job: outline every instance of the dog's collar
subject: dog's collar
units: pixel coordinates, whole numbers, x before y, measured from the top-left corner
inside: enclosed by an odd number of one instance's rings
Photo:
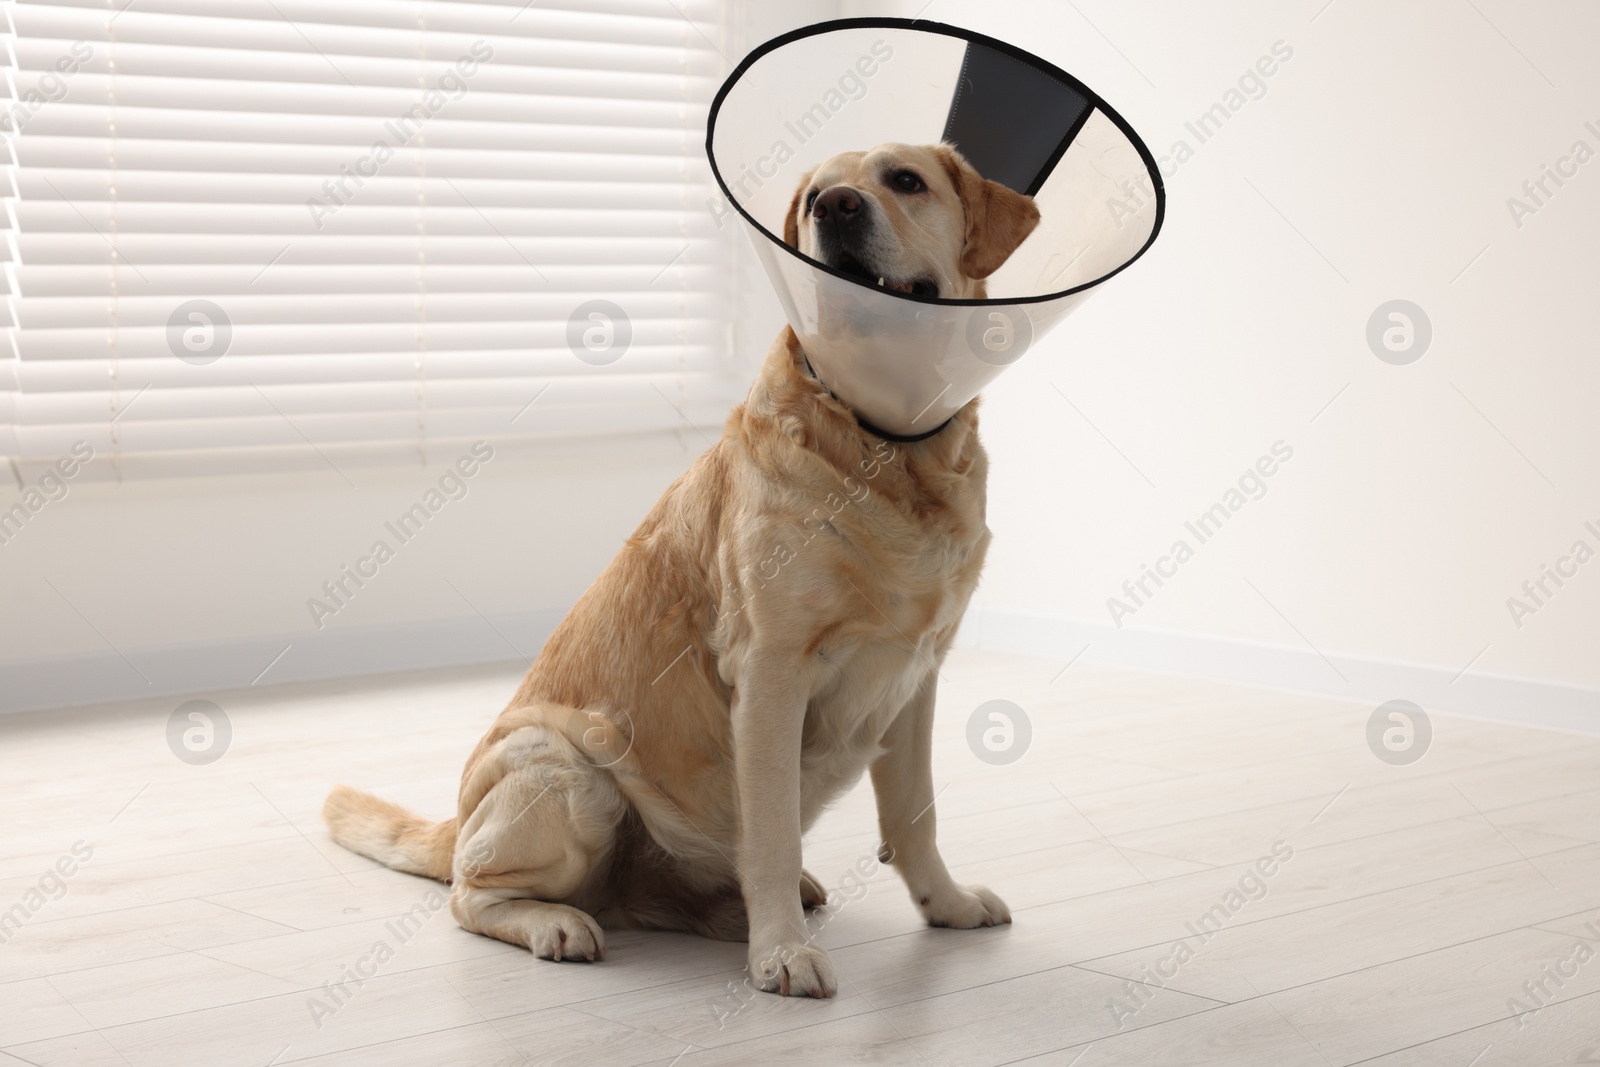
[[[896,434],[876,426],[851,409],[852,414],[861,429],[874,436],[896,443],[915,443],[931,438],[947,427],[954,419],[954,415],[929,431],[913,435]],[[802,348],[802,358],[804,366],[809,375],[835,399],[844,404],[842,400],[821,380]]]

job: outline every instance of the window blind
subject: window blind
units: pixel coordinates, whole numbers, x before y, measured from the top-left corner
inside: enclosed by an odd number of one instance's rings
[[[0,454],[23,461],[51,461],[84,441],[119,477],[453,457],[470,440],[605,437],[717,425],[744,389],[729,352],[733,284],[729,238],[707,206],[715,193],[702,151],[706,110],[725,65],[716,42],[724,21],[718,0],[428,0],[5,0],[6,92],[0,197],[5,203],[4,351],[0,351]]]

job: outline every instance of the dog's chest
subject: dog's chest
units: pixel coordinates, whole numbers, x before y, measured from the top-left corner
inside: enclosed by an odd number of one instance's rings
[[[822,654],[845,658],[828,674],[818,692],[808,701],[802,735],[802,814],[808,827],[826,805],[851,787],[883,750],[881,742],[897,714],[911,701],[936,667],[942,644],[939,632],[931,630],[907,640],[889,629],[848,649],[822,650]]]
[[[837,620],[837,630],[815,650],[822,671],[807,707],[802,746],[807,812],[816,809],[854,782],[881,750],[880,743],[892,720],[933,676],[975,588],[988,535],[979,511],[969,521],[934,523],[901,533],[867,571],[840,577],[847,585],[849,614]]]

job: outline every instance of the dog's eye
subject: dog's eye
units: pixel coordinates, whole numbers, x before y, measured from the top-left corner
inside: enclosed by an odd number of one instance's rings
[[[819,189],[812,189],[807,195],[805,199],[805,213],[809,215],[818,196],[820,191]]]
[[[919,175],[909,170],[899,170],[892,175],[891,179],[896,188],[906,193],[917,193],[926,191],[927,187]]]

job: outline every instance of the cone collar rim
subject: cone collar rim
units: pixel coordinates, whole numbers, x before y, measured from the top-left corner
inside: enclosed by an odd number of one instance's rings
[[[1148,147],[1126,119],[1084,83],[1048,61],[1012,44],[966,28],[929,20],[888,17],[859,17],[824,21],[803,26],[773,38],[751,50],[726,77],[713,99],[708,112],[705,146],[708,163],[722,195],[748,225],[802,264],[881,295],[922,304],[952,306],[1016,306],[1054,301],[1096,287],[1131,266],[1146,253],[1160,233],[1165,217],[1166,195],[1160,169]],[[720,170],[713,147],[716,124],[724,99],[754,62],[792,42],[840,30],[857,28],[905,29],[940,34],[993,49],[1051,76],[1082,95],[1094,111],[1099,110],[1126,136],[1144,163],[1155,194],[1156,212],[1152,231],[1134,254],[1117,267],[1096,278],[1057,292],[1024,297],[971,299],[920,296],[885,288],[868,287],[858,279],[802,253],[755,219],[732,194]],[[1070,145],[1069,141],[1043,174],[1047,177]]]

